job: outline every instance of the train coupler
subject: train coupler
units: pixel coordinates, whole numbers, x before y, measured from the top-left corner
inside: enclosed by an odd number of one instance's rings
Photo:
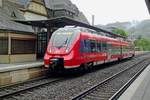
[[[49,69],[56,70],[63,70],[64,68],[64,59],[62,58],[50,58],[49,63],[50,61],[49,65]]]

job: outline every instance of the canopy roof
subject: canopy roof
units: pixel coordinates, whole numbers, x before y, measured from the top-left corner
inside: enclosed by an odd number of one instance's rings
[[[111,35],[116,37],[127,38],[125,36],[117,35],[118,34],[113,34],[113,33],[99,28],[94,26],[92,26],[88,24],[77,21],[67,17],[61,17],[57,18],[44,20],[29,21],[27,21],[15,20],[15,21],[23,24],[30,25],[37,27],[41,27],[45,28],[50,27],[57,27],[58,28],[70,25],[79,26],[87,28],[92,29],[99,32],[103,32],[109,35]]]
[[[145,0],[147,7],[149,11],[150,14],[150,0]]]

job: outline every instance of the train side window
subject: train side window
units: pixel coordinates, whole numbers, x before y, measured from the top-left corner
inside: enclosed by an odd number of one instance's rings
[[[112,44],[108,44],[107,42],[107,48],[105,48],[109,50],[110,53],[112,50]]]
[[[120,46],[112,46],[112,52],[113,54],[117,54],[121,52]]]
[[[80,52],[84,52],[84,40],[81,39],[80,41],[80,45],[79,50]]]
[[[96,51],[99,52],[99,41],[96,41]]]
[[[101,52],[102,46],[101,47],[101,42],[99,41],[97,41],[97,51],[100,52]]]
[[[101,49],[102,47],[102,53],[104,51],[103,42],[101,42],[101,47],[102,45]]]
[[[98,47],[98,41],[95,41],[95,51],[98,52],[99,52]]]
[[[84,41],[84,44],[85,48],[84,46],[85,52],[89,52],[90,50],[89,46],[89,42],[86,38]]]
[[[93,52],[94,46],[94,44],[92,40],[90,40],[90,44],[91,52]]]
[[[90,40],[85,39],[81,39],[80,42],[80,46],[79,51],[82,52],[91,52],[91,46],[90,42],[91,44]]]
[[[91,40],[90,42],[91,52],[95,52],[96,50],[96,41],[95,40]]]
[[[102,42],[102,51],[105,52],[106,52],[107,48],[107,46],[106,42]]]
[[[123,52],[127,52],[127,47],[126,46],[122,46],[122,50]]]
[[[85,40],[87,41],[88,51],[89,52],[91,52],[90,40]]]
[[[117,46],[117,53],[120,53],[121,51],[121,50],[120,46]]]

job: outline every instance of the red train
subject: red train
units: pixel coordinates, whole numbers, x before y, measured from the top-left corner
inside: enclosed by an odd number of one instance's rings
[[[102,33],[98,33],[92,30],[84,28],[78,27],[63,27],[65,28],[61,28],[54,32],[51,38],[46,51],[44,58],[44,63],[46,68],[57,70],[69,69],[78,68],[85,68],[85,69],[89,68],[94,65],[100,64],[108,62],[116,61],[122,59],[132,57],[134,56],[134,47],[132,44],[132,43],[117,39],[106,36],[102,36],[104,35]]]

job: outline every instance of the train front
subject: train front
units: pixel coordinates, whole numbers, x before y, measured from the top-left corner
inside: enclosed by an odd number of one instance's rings
[[[75,30],[71,28],[61,28],[59,29],[53,33],[53,34],[49,42],[46,53],[45,52],[44,61],[45,67],[50,69],[53,70],[63,70],[69,68],[71,68],[72,65],[76,65],[74,61],[72,60],[74,60],[75,52],[75,47],[77,39],[76,39],[78,31]]]

